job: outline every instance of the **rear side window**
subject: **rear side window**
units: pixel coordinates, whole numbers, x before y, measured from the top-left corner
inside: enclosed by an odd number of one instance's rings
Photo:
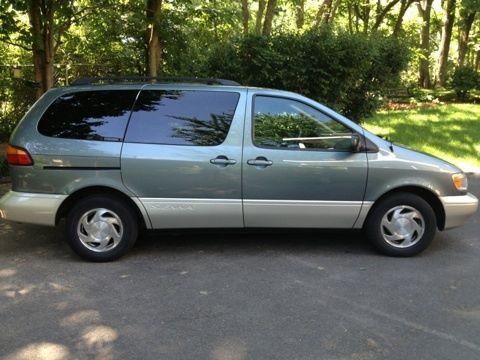
[[[58,98],[50,106],[44,114],[39,122],[38,129],[41,134],[48,136],[62,138],[91,140],[108,141],[122,141],[132,106],[135,100],[138,90],[120,90],[116,91],[95,91],[77,92],[63,95]]]
[[[212,146],[221,144],[227,136],[239,98],[239,94],[234,92],[147,90],[141,92],[134,108],[125,139],[126,142],[159,144],[182,145]]]

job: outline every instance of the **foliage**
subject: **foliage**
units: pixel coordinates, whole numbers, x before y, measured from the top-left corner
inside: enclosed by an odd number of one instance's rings
[[[452,78],[452,85],[457,95],[460,100],[464,100],[467,98],[469,91],[479,86],[480,77],[479,73],[470,67],[464,66],[456,68]]]
[[[16,79],[0,79],[0,142],[4,142],[8,141],[10,135],[13,130],[28,108],[32,105],[35,100],[35,87],[30,83]]]
[[[209,54],[204,72],[219,77],[232,78],[246,85],[279,88],[301,93],[317,100],[337,110],[354,119],[358,119],[372,113],[379,106],[378,95],[382,90],[395,84],[401,71],[407,67],[409,51],[396,39],[378,35],[351,34],[343,31],[335,32],[329,26],[301,33],[276,34],[269,37],[253,35],[237,39],[231,42],[218,44]]]
[[[478,155],[480,151],[480,127],[478,123],[479,105],[471,104],[450,104],[421,109],[405,111],[383,111],[366,120],[363,124],[367,129],[379,135],[387,136],[393,141],[421,151],[426,152],[456,164],[465,171],[475,169],[480,170],[480,159]]]

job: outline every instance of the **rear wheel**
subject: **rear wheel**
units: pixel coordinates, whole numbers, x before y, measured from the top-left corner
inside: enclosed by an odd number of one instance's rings
[[[72,208],[67,217],[66,229],[67,231],[67,240],[73,251],[83,258],[90,261],[103,262],[115,260],[126,253],[134,244],[138,235],[138,220],[132,208],[121,200],[113,197],[95,195],[79,200]]]
[[[384,199],[373,208],[367,220],[365,228],[368,239],[378,251],[391,256],[412,256],[417,254],[424,250],[432,241],[435,235],[437,225],[435,214],[431,206],[422,198],[416,195],[408,193],[398,193]]]

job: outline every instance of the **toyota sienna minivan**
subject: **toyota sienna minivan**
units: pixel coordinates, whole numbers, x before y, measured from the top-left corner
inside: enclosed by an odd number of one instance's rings
[[[144,78],[135,80],[84,78],[67,87],[51,89],[38,100],[19,123],[11,137],[7,155],[13,187],[0,201],[0,214],[3,219],[20,222],[53,226],[66,219],[67,242],[78,255],[90,261],[111,261],[126,253],[134,244],[140,229],[207,228],[309,228],[364,229],[367,237],[380,252],[394,256],[412,256],[424,250],[431,242],[437,230],[444,230],[461,225],[477,210],[478,200],[468,192],[467,177],[459,168],[440,159],[393,144],[374,135],[331,109],[296,93],[270,89],[244,87],[232,81],[213,79],[185,79],[178,81]]]

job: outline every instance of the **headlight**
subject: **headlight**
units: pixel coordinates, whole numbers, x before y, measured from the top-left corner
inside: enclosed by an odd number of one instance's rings
[[[454,185],[458,191],[466,191],[468,187],[468,181],[467,176],[463,173],[454,173],[456,174],[452,174],[452,178]]]

